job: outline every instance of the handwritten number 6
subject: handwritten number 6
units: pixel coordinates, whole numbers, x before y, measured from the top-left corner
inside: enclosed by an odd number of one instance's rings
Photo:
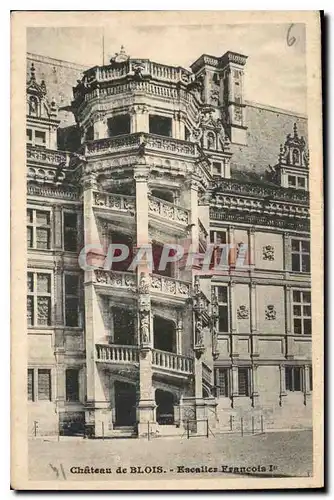
[[[290,36],[291,31],[294,25],[295,24],[291,24],[287,32],[287,44],[289,47],[293,45],[296,41],[296,38],[294,36]]]

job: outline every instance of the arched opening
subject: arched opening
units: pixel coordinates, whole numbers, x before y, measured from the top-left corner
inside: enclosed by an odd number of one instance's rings
[[[124,382],[119,381],[115,381],[115,427],[133,426],[136,422],[136,389],[135,385]]]
[[[156,242],[152,242],[153,269],[154,274],[157,274],[163,276],[169,277],[173,277],[173,267],[174,263],[170,262],[165,262],[165,259],[162,259],[163,245]],[[167,256],[175,256],[176,250],[171,247]]]
[[[207,135],[207,149],[211,149],[212,150],[216,149],[216,140],[215,135],[211,132],[210,131]]]
[[[29,115],[34,116],[38,116],[38,106],[39,106],[37,97],[33,96],[30,96],[29,101]]]
[[[158,424],[163,425],[172,425],[175,423],[174,418],[174,410],[175,398],[173,393],[159,389],[155,390],[155,399],[157,407],[156,410],[156,419]]]
[[[292,162],[295,166],[296,165],[300,164],[300,153],[298,149],[293,149],[292,154]]]
[[[176,330],[174,322],[172,321],[158,316],[154,316],[153,322],[154,338],[154,349],[162,350],[163,351],[176,353]]]
[[[172,203],[174,203],[174,196],[172,192],[168,190],[160,189],[152,189],[151,193],[152,195],[153,196],[162,200]]]

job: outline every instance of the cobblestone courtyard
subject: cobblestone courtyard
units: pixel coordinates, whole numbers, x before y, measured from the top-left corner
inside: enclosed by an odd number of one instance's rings
[[[312,476],[312,431],[297,431],[295,432],[281,432],[242,437],[238,435],[219,435],[210,438],[194,437],[188,440],[184,438],[158,438],[150,441],[134,439],[86,440],[75,438],[63,438],[59,441],[39,438],[29,441],[29,471],[31,480],[52,480],[56,479],[81,480],[116,480],[165,479],[169,478],[184,479],[232,476],[228,468],[233,467],[233,474],[274,477],[281,476]],[[89,472],[84,474],[85,466]],[[90,472],[98,468],[99,472]]]

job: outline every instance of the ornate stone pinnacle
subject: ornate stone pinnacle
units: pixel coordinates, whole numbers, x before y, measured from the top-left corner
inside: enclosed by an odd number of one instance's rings
[[[34,63],[31,64],[30,73],[30,77],[31,81],[35,80],[36,79],[35,74],[35,70],[36,72],[34,65]]]

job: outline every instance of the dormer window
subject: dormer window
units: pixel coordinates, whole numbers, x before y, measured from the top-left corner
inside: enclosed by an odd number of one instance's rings
[[[213,162],[212,165],[212,175],[215,177],[221,177],[222,175],[222,166],[220,162]]]
[[[297,189],[301,189],[306,190],[307,188],[306,181],[306,177],[302,176],[294,175],[288,175],[288,187],[294,188]]]
[[[45,148],[46,146],[46,132],[38,130],[27,128],[26,131],[26,139],[27,143],[32,145],[33,146],[37,146]]]
[[[40,146],[45,147],[46,143],[46,133],[41,131],[36,130],[35,133],[35,145],[36,145]]]

